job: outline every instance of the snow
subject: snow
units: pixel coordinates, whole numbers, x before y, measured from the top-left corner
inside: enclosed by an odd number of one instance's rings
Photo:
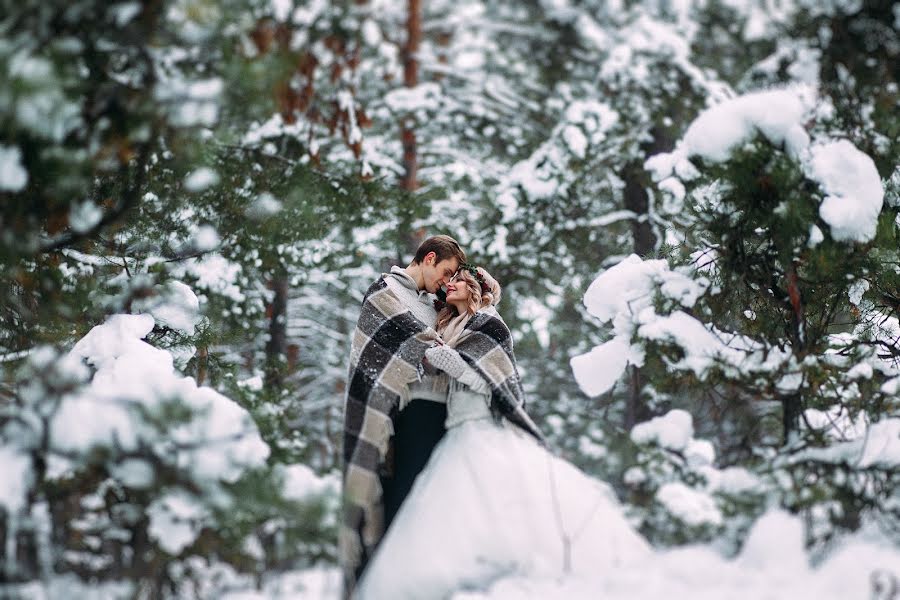
[[[98,223],[99,223],[103,215],[103,210],[95,204],[89,200],[79,203],[75,203],[71,206],[69,218],[69,225],[73,231],[81,233],[88,231]]]
[[[678,179],[674,177],[668,177],[659,182],[658,187],[663,191],[667,193],[670,198],[664,206],[665,211],[670,214],[677,214],[683,207],[683,201],[686,194],[686,190],[684,184]]]
[[[194,542],[201,530],[205,519],[209,516],[209,512],[195,497],[181,489],[176,489],[154,500],[147,508],[147,514],[150,520],[148,530],[149,535],[169,554],[177,555],[187,546]]]
[[[635,443],[644,444],[654,442],[664,448],[682,452],[693,438],[693,427],[691,415],[684,410],[676,409],[670,411],[664,415],[654,418],[649,421],[636,425],[631,431],[630,436]]]
[[[712,491],[733,495],[740,495],[752,492],[758,492],[763,488],[759,478],[743,467],[729,467],[720,470],[714,469],[707,469],[702,472],[708,481],[709,489]]]
[[[584,158],[586,154],[588,145],[588,139],[580,129],[573,125],[569,125],[564,128],[562,135],[565,142],[571,152],[580,159]]]
[[[293,6],[292,0],[271,0],[271,6],[274,17],[279,21],[286,21],[290,16]]]
[[[570,363],[577,383],[584,393],[592,397],[599,395],[611,389],[629,364],[642,364],[642,357],[634,354],[630,345],[625,339],[615,338],[607,342],[599,345],[587,353],[572,357]]]
[[[900,559],[900,552],[882,542],[854,538],[814,569],[809,567],[803,547],[802,526],[799,519],[777,510],[772,510],[761,517],[751,531],[748,543],[736,559],[728,560],[702,544],[655,552],[646,562],[630,565],[597,565],[591,575],[536,576],[525,573],[513,573],[492,583],[486,590],[460,590],[452,596],[452,600],[543,600],[547,598],[565,598],[569,600],[649,600],[663,598],[702,600],[720,600],[724,598],[739,600],[814,598],[818,600],[841,600],[870,598],[873,578],[880,575],[889,581]]]
[[[269,192],[264,192],[257,196],[244,213],[252,219],[262,219],[276,214],[282,210],[283,205],[281,201],[277,199]]]
[[[813,248],[824,240],[824,235],[821,229],[817,225],[813,224],[810,227],[809,234],[808,247]]]
[[[431,82],[426,82],[411,88],[398,88],[388,93],[384,99],[385,104],[393,111],[398,113],[413,112],[421,110],[431,111],[438,108],[442,92],[439,84]]]
[[[382,40],[382,33],[377,23],[371,19],[365,19],[362,24],[361,29],[362,38],[366,45],[374,47],[379,45]]]
[[[283,482],[282,494],[284,498],[298,501],[307,500],[312,496],[335,495],[339,494],[340,482],[334,477],[321,477],[305,464],[279,465],[278,470],[281,475]]]
[[[831,439],[840,441],[855,440],[865,435],[868,424],[865,411],[852,418],[847,409],[840,405],[836,405],[825,411],[814,409],[805,409],[804,414],[805,420],[813,429],[823,432]]]
[[[194,233],[192,239],[194,249],[199,252],[208,252],[218,247],[221,243],[221,239],[215,227],[205,224],[198,227]]]
[[[800,520],[781,510],[771,510],[761,517],[754,526],[745,542],[737,562],[738,565],[747,569],[773,574],[778,572],[800,576],[808,572],[809,568],[805,551],[803,526]]]
[[[719,510],[714,499],[708,494],[689,487],[681,482],[676,481],[663,484],[656,493],[656,500],[661,504],[674,516],[689,526],[701,526],[705,525],[720,526],[723,522],[723,515]]]
[[[184,186],[187,191],[194,192],[200,192],[218,184],[220,178],[218,174],[214,169],[207,167],[201,167],[186,175],[184,182]]]
[[[598,144],[606,138],[609,129],[619,121],[619,114],[608,105],[594,100],[577,100],[570,103],[566,109],[565,118],[553,130],[546,141],[527,157],[513,165],[505,176],[501,176],[496,189],[496,204],[502,208],[504,220],[514,220],[518,209],[518,195],[523,193],[533,200],[553,199],[567,190],[566,174],[571,172],[570,162],[573,158],[581,160],[591,153],[589,145]]]
[[[241,273],[241,266],[216,253],[210,253],[198,258],[185,261],[180,265],[180,269],[173,269],[172,274],[196,277],[195,288],[222,295],[236,303],[245,301],[245,295],[237,281]]]
[[[361,130],[357,122],[357,115],[356,100],[351,92],[347,90],[341,90],[338,94],[338,104],[341,110],[346,113],[348,120],[348,132],[346,135],[348,143],[353,144],[361,142],[363,138]]]
[[[707,283],[703,280],[694,280],[683,274],[670,270],[667,262],[661,259],[644,261],[633,253],[624,260],[599,275],[591,284],[585,294],[584,303],[589,312],[603,322],[613,321],[616,316],[632,311],[637,312],[648,305],[649,297],[655,286],[659,286],[661,292],[668,297],[677,300],[689,308],[705,290]]]
[[[88,334],[76,343],[70,353],[74,356],[84,358],[88,364],[95,366],[99,371],[113,366],[118,357],[139,353],[154,356],[152,363],[165,361],[165,352],[148,345],[141,341],[153,329],[154,321],[150,315],[114,315],[108,319],[104,325],[92,328]]]
[[[713,335],[702,322],[680,310],[666,316],[660,316],[645,324],[639,325],[638,334],[645,339],[666,343],[673,343],[684,350],[684,357],[671,366],[693,371],[700,379],[704,378],[708,369],[721,359],[729,359],[740,360],[738,356]]]
[[[63,85],[53,63],[42,57],[33,56],[24,48],[20,51],[16,52],[9,57],[6,83],[5,87],[20,88],[24,93],[4,97],[4,102],[10,102],[8,114],[15,113],[15,119],[27,130],[39,137],[61,143],[67,134],[81,124],[82,107],[79,103],[71,101],[63,91]]]
[[[656,315],[653,300],[656,293],[685,307],[691,307],[710,285],[704,277],[694,279],[683,273],[671,270],[665,260],[644,260],[633,254],[599,275],[588,288],[583,300],[588,312],[603,322],[612,322],[615,337],[585,354],[573,357],[570,361],[577,383],[587,395],[596,396],[610,389],[623,373],[628,364],[642,365],[645,354],[642,343],[633,339],[635,334],[647,340],[671,341],[683,346],[686,354],[678,366],[693,370],[700,375],[718,359],[735,359],[729,349],[711,334],[703,324],[680,310],[666,316]]]
[[[198,597],[203,599],[228,600],[337,600],[341,599],[342,579],[339,568],[326,565],[322,565],[304,569],[280,572],[266,572],[258,576],[254,573],[238,573],[225,563],[207,564],[205,560],[195,557],[187,560],[197,562],[191,565],[191,572],[202,574],[206,584]]]
[[[691,439],[684,451],[684,457],[690,467],[695,468],[712,465],[715,459],[715,449],[712,443],[708,440],[696,439]]]
[[[809,144],[809,138],[802,125],[805,116],[812,108],[809,96],[809,88],[795,88],[751,93],[725,101],[704,111],[689,127],[683,138],[684,148],[688,156],[697,156],[715,162],[725,162],[736,148],[748,141],[759,131],[774,145],[785,144],[789,152],[796,156]]]
[[[262,390],[264,386],[264,381],[262,375],[255,375],[243,380],[238,381],[238,386],[247,389],[251,391],[258,392]]]
[[[479,49],[472,49],[466,50],[464,49],[453,55],[453,66],[456,71],[474,71],[483,68],[487,61],[483,50]]]
[[[90,384],[75,393],[65,396],[50,421],[50,440],[53,447],[63,452],[88,457],[93,449],[103,446],[123,452],[135,451],[140,447],[155,449],[157,459],[186,470],[200,486],[221,481],[235,481],[245,469],[263,465],[269,452],[247,411],[211,388],[198,387],[192,378],[180,376],[174,369],[170,352],[153,347],[142,340],[154,327],[154,318],[148,314],[136,315],[113,315],[103,324],[95,327],[75,345],[68,356],[83,359],[97,370]],[[151,417],[173,403],[187,410],[191,414],[162,433]]]
[[[819,209],[820,218],[829,225],[831,237],[838,241],[868,242],[874,239],[878,218],[884,199],[884,189],[873,160],[844,139],[811,143],[804,124],[813,115],[816,99],[815,89],[807,85],[796,85],[792,87],[750,93],[726,100],[702,112],[691,124],[673,152],[658,154],[645,161],[645,166],[663,190],[680,202],[681,190],[672,179],[673,173],[686,182],[694,178],[696,172],[688,159],[696,157],[713,162],[724,162],[730,159],[735,151],[761,133],[774,146],[784,146],[789,155],[799,162],[807,176],[818,183],[825,194]],[[808,245],[814,248],[822,239],[822,232],[812,223]]]
[[[113,463],[109,465],[110,474],[124,485],[136,489],[146,489],[151,487],[155,480],[155,472],[153,466],[146,460],[135,458],[129,458],[117,463]]]
[[[562,126],[564,133],[571,125],[564,124],[580,125],[590,136],[590,144],[596,144],[605,139],[609,129],[619,122],[619,114],[608,104],[594,100],[577,100],[570,103],[566,109],[565,121]]]
[[[523,319],[531,325],[531,329],[535,333],[542,348],[550,348],[550,323],[552,322],[553,312],[548,306],[537,299],[532,297],[527,297],[519,301],[516,306],[519,317]]]
[[[213,78],[202,80],[189,81],[171,78],[163,78],[154,90],[157,100],[168,104],[170,108],[172,121],[175,125],[183,127],[204,126],[211,126],[215,124],[218,118],[219,110],[218,100],[224,86],[223,80],[219,78]]]
[[[604,272],[593,281],[586,292],[583,301],[590,314],[596,317],[602,322],[609,322],[622,311],[627,310],[630,302],[648,296],[652,288],[652,275],[662,272],[666,267],[665,261],[643,261],[636,255],[632,255]]]
[[[8,513],[17,514],[25,506],[26,494],[31,486],[32,476],[32,461],[29,455],[11,446],[0,445],[0,471],[3,475],[3,484],[0,488],[0,504]]]
[[[847,140],[842,139],[810,146],[810,157],[805,163],[809,177],[819,182],[826,195],[819,208],[820,217],[829,225],[832,238],[839,241],[867,242],[874,239],[879,215],[883,203],[884,191],[878,172],[872,159],[860,151]]]
[[[847,371],[846,377],[851,380],[856,379],[871,379],[874,372],[872,365],[867,363],[859,363]]]
[[[889,469],[900,467],[900,417],[885,418],[877,423],[870,424],[863,435],[850,441],[834,444],[828,447],[807,449],[792,455],[791,462],[811,460],[837,464],[846,464],[858,469],[876,467]]]
[[[117,26],[122,27],[126,25],[140,13],[142,9],[141,3],[136,1],[135,1],[116,4],[110,7],[110,10],[113,15],[116,22]]]
[[[134,597],[136,586],[133,582],[116,580],[110,581],[98,581],[94,580],[87,582],[74,573],[47,576],[45,580],[37,580],[21,584],[5,583],[3,588],[10,598],[23,598],[38,600],[53,600],[59,598],[77,598],[81,600],[123,600]]]
[[[598,49],[604,50],[610,46],[610,37],[602,27],[589,15],[582,13],[576,20],[575,27],[580,37],[590,42],[591,45]]]
[[[281,136],[292,137],[299,139],[305,139],[303,133],[307,126],[301,121],[289,125],[284,123],[281,113],[277,113],[261,124],[255,123],[249,128],[242,139],[242,144],[248,146],[255,146],[260,144],[270,138],[276,138]]]
[[[626,600],[648,600],[662,598],[689,598],[693,600],[748,600],[794,598],[815,598],[819,600],[869,599],[873,578],[877,575],[888,579],[897,572],[898,551],[881,543],[854,539],[813,570],[808,566],[803,549],[802,528],[798,519],[775,510],[760,518],[750,534],[751,542],[734,561],[726,559],[704,546],[689,546],[655,554],[646,563],[626,566],[612,564],[609,568],[599,565],[593,576],[536,577],[515,573],[496,581],[486,590],[463,590],[452,596],[452,600],[541,600],[548,598]]]
[[[22,164],[22,156],[19,148],[0,145],[0,191],[20,192],[24,189],[28,181],[28,173]]]
[[[155,288],[157,294],[141,301],[135,301],[132,306],[134,310],[151,314],[158,323],[176,330],[181,331],[190,336],[195,333],[195,328],[201,319],[199,304],[199,300],[190,287],[181,282],[173,280]]]
[[[510,184],[520,186],[531,198],[538,199],[551,198],[559,188],[559,182],[554,179],[548,179],[544,177],[549,175],[549,168],[540,168],[541,160],[533,157],[514,165],[509,174]]]

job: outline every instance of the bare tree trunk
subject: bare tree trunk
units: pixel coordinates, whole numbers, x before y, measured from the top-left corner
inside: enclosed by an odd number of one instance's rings
[[[629,395],[626,402],[625,419],[624,427],[628,431],[637,424],[650,419],[652,414],[649,408],[642,398],[643,380],[641,369],[635,366],[629,366]]]
[[[638,218],[632,221],[633,252],[639,256],[646,257],[654,251],[656,243],[656,238],[649,219],[649,196],[645,187],[646,175],[640,162],[633,162],[626,167],[623,178],[625,183],[624,192],[624,208],[636,214]],[[630,430],[633,426],[650,418],[652,414],[642,397],[643,379],[640,368],[630,366],[629,390],[626,402],[624,425],[626,430]]]
[[[640,162],[633,162],[626,167],[623,178],[625,183],[624,192],[624,208],[636,214],[637,218],[632,221],[633,245],[633,252],[643,257],[647,256],[655,250],[656,238],[649,219],[649,196],[645,187],[646,175]]]
[[[197,385],[203,385],[206,380],[208,368],[208,347],[205,345],[197,349],[197,373],[196,377]]]
[[[422,27],[421,0],[408,0],[407,31],[407,42],[403,49],[404,65],[404,86],[411,88],[418,84],[418,66],[417,57],[422,37]],[[416,190],[418,186],[417,179],[417,143],[412,114],[403,117],[401,128],[401,139],[403,147],[403,162],[405,171],[401,184],[402,188],[411,192]]]
[[[283,383],[285,362],[287,353],[287,314],[288,282],[287,273],[282,273],[272,278],[269,285],[275,294],[268,308],[269,324],[268,330],[269,336],[265,349],[266,361],[265,383],[266,387],[272,389],[280,387]]]

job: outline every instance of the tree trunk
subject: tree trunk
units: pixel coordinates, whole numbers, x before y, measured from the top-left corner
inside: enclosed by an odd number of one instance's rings
[[[799,277],[797,271],[798,266],[796,262],[790,265],[786,274],[786,286],[791,310],[790,329],[790,336],[793,348],[793,352],[798,364],[802,364],[806,356],[807,339],[805,310],[799,284]],[[801,415],[804,409],[804,403],[803,392],[799,391],[793,394],[782,397],[782,405],[783,443],[787,445],[793,432],[799,431]]]
[[[285,363],[287,352],[287,315],[288,279],[286,274],[279,274],[271,280],[269,286],[274,292],[274,296],[268,308],[269,324],[268,330],[269,336],[265,349],[266,361],[265,386],[270,389],[278,388],[283,384]]]
[[[656,240],[649,218],[649,196],[645,187],[646,174],[640,162],[633,162],[626,167],[623,178],[625,183],[624,192],[624,208],[635,213],[639,217],[632,221],[633,247],[633,252],[638,255],[644,257],[649,255],[655,250]],[[630,367],[629,391],[625,409],[625,429],[630,430],[633,426],[650,418],[652,414],[642,397],[643,379],[640,368],[636,367]]]
[[[638,217],[632,221],[633,245],[633,251],[640,256],[645,257],[655,250],[656,238],[649,219],[649,196],[645,187],[647,176],[640,162],[632,162],[625,169],[623,179],[625,183],[624,192],[624,208],[635,213]]]
[[[634,213],[636,217],[632,222],[633,252],[642,257],[650,256],[656,249],[657,239],[650,220],[650,198],[646,188],[650,181],[642,160],[636,160],[626,164],[621,177],[625,184],[623,192],[624,208]],[[643,377],[639,368],[631,367],[630,389],[625,412],[625,426],[629,429],[634,425],[653,417],[652,412],[642,399]],[[658,153],[671,151],[674,146],[674,140],[670,131],[653,126],[650,131],[651,140],[640,147],[645,156],[651,156]]]
[[[787,444],[790,440],[792,433],[799,431],[801,417],[803,410],[803,398],[801,393],[781,397],[782,411],[782,443]]]
[[[403,49],[404,67],[404,85],[409,88],[415,87],[418,83],[418,66],[417,57],[422,37],[421,0],[408,0],[407,31],[407,42]],[[404,175],[401,182],[401,188],[411,192],[417,190],[417,142],[414,127],[413,114],[403,116],[401,127],[401,138],[403,149],[403,155]]]
[[[204,384],[206,380],[208,368],[208,346],[202,346],[197,349],[197,373],[196,377],[197,385],[199,386]]]
[[[626,403],[625,420],[625,429],[628,431],[637,424],[650,419],[652,417],[652,413],[647,405],[642,399],[641,394],[643,387],[643,379],[640,367],[630,366],[629,371],[630,376],[629,383],[629,395]]]

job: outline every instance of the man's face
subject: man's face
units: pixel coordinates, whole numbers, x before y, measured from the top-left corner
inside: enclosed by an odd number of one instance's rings
[[[427,292],[434,293],[448,282],[453,276],[459,268],[459,261],[452,257],[433,264],[437,257],[429,254],[424,262],[422,271],[423,275],[425,288]]]

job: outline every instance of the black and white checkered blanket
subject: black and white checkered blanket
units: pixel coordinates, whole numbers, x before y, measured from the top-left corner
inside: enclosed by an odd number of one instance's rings
[[[343,521],[340,532],[340,553],[344,572],[345,596],[350,596],[365,565],[384,533],[384,518],[379,471],[385,459],[390,438],[393,433],[392,412],[408,400],[409,384],[420,378],[425,351],[438,339],[437,333],[413,315],[388,286],[384,279],[379,279],[366,292],[352,341],[348,383],[345,401],[343,448]]]
[[[498,312],[491,306],[477,312],[466,324],[463,332],[455,343],[455,348],[467,363],[479,373],[491,387],[491,410],[497,420],[505,418],[537,438],[541,443],[545,443],[542,435],[537,427],[525,411],[525,399],[519,376],[513,349],[513,342],[510,330]]]

